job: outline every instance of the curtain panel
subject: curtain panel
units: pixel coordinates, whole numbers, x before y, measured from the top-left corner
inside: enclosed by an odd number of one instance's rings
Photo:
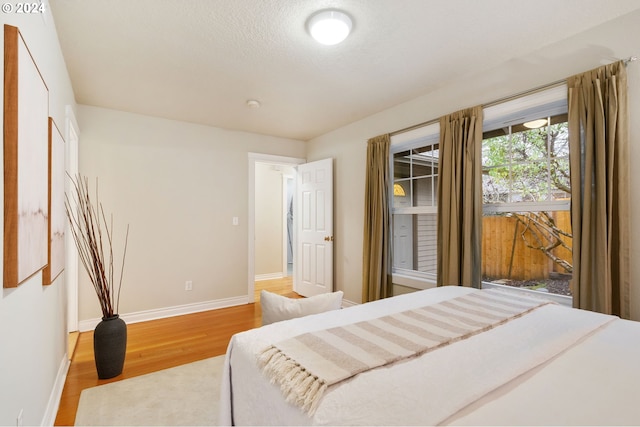
[[[571,187],[571,210],[573,241],[573,275],[571,283],[574,307],[629,318],[629,178],[628,149],[629,143],[627,109],[627,80],[625,64],[621,61],[567,78],[569,106],[568,107]]]
[[[482,162],[481,155],[483,111],[481,105],[445,116],[440,119],[440,156],[438,189],[437,286],[457,285],[481,288],[481,247],[482,225]]]
[[[390,262],[391,241],[390,236],[389,190],[390,186],[389,154],[390,138],[388,133],[368,140],[366,173],[363,257],[363,279],[362,302],[368,302],[392,296],[392,288]]]

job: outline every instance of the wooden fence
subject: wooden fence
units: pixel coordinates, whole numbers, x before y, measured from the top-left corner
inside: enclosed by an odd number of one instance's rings
[[[524,224],[518,222],[516,218],[499,216],[485,216],[483,221],[482,262],[484,278],[499,279],[526,280],[547,279],[551,272],[566,273],[565,269],[555,263],[541,251],[527,247],[521,233],[525,230]],[[558,227],[563,230],[571,232],[570,219],[570,211],[560,211],[552,213]],[[564,248],[560,247],[554,249],[553,254],[571,263],[571,252]],[[528,230],[523,236],[532,242],[532,236]],[[571,238],[564,238],[565,242],[570,242]]]

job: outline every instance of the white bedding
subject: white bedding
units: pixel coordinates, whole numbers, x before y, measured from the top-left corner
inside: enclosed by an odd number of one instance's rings
[[[430,304],[471,292],[483,292],[467,288],[445,287],[401,296],[345,309],[277,323],[235,335],[228,347],[225,380],[222,387],[221,423],[242,425],[427,425],[443,423],[481,425],[552,424],[640,424],[640,406],[637,402],[637,386],[640,382],[640,325],[609,316],[553,305],[543,307],[528,315],[495,329],[416,358],[363,373],[328,390],[312,419],[293,405],[286,403],[278,387],[269,383],[256,365],[256,355],[270,344],[302,333],[355,322]]]

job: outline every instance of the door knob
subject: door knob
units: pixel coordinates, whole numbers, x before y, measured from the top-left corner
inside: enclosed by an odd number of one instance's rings
[[[334,241],[334,237],[332,236],[327,236],[323,238],[325,239],[323,240],[328,241]]]

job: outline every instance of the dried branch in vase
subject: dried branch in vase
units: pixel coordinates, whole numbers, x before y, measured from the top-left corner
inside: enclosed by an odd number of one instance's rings
[[[73,187],[71,198],[65,193],[65,209],[70,223],[71,233],[77,248],[80,259],[96,292],[104,318],[109,318],[118,313],[119,303],[129,232],[129,225],[127,225],[119,279],[116,287],[114,276],[113,225],[113,218],[111,214],[109,224],[98,196],[98,181],[96,177],[95,194],[95,200],[91,200],[89,191],[88,178],[77,175],[75,179],[69,175]]]

